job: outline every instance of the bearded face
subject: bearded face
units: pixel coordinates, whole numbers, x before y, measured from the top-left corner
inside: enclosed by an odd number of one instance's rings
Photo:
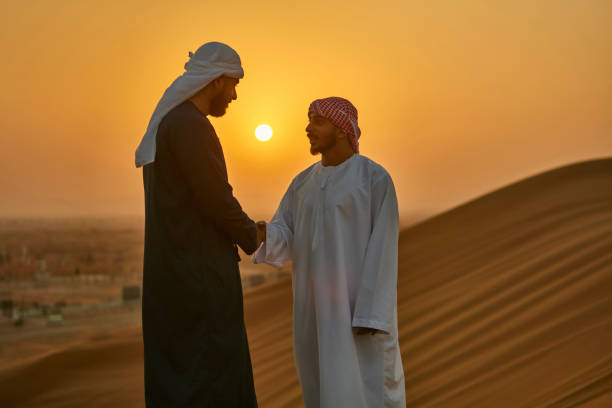
[[[306,128],[307,136],[310,142],[310,152],[314,155],[327,151],[335,146],[337,142],[337,137],[338,129],[327,119],[319,115],[314,114],[309,117],[309,123]]]
[[[220,117],[225,114],[230,102],[228,102],[222,89],[219,93],[212,98],[210,104],[210,115],[214,117]]]
[[[240,80],[238,79],[225,76],[221,78],[223,78],[223,83],[222,87],[218,90],[217,94],[211,99],[209,112],[211,116],[216,117],[220,117],[224,115],[231,101],[237,99],[236,86]]]

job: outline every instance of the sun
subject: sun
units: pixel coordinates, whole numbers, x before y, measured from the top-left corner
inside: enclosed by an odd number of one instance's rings
[[[272,133],[273,133],[272,129],[269,125],[265,124],[260,124],[255,130],[255,134],[257,139],[263,142],[267,141],[272,137]]]

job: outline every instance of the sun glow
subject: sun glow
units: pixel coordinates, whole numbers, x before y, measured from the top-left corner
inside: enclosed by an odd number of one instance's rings
[[[263,142],[267,141],[272,137],[272,133],[273,133],[272,129],[269,125],[263,124],[261,125],[260,125],[256,128],[255,133],[257,139]]]

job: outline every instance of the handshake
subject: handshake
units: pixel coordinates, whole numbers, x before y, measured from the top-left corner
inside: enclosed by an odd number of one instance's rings
[[[259,221],[256,223],[257,241],[257,247],[259,247],[262,243],[266,241],[266,227],[267,223],[264,221]]]

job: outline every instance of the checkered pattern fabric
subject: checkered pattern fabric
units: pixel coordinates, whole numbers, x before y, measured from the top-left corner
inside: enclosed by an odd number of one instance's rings
[[[358,140],[360,136],[361,132],[358,126],[358,115],[357,110],[351,102],[343,98],[337,97],[328,97],[330,98],[318,99],[312,102],[308,111],[309,118],[312,113],[317,114],[330,120],[334,125],[341,129],[349,136],[349,140],[355,153],[359,153],[359,144]]]

